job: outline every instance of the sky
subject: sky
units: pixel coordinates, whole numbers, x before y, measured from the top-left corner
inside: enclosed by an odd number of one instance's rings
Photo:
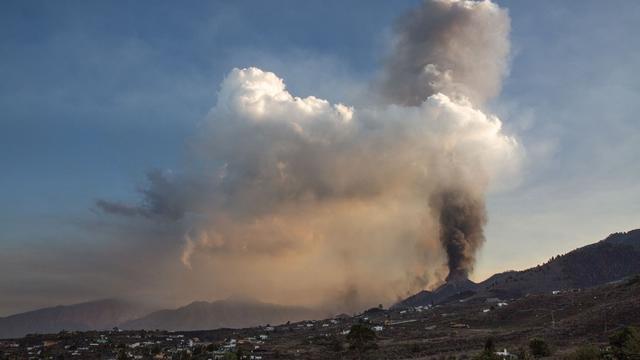
[[[296,96],[313,95],[333,103],[356,104],[384,61],[395,20],[421,1],[311,1],[303,3],[285,0],[272,2],[240,1],[159,2],[5,1],[0,6],[0,200],[0,316],[40,307],[117,296],[136,285],[135,297],[156,298],[175,306],[193,300],[211,300],[213,292],[199,289],[207,287],[206,276],[184,268],[180,261],[181,235],[158,224],[135,224],[110,216],[96,207],[96,199],[107,199],[123,203],[138,203],[149,170],[176,171],[185,161],[191,138],[203,132],[202,122],[216,102],[219,85],[232,69],[253,66],[276,73]],[[487,195],[488,219],[485,242],[471,278],[480,281],[496,272],[535,266],[553,256],[606,237],[609,233],[637,228],[640,211],[640,167],[637,162],[640,151],[640,76],[636,70],[640,62],[640,43],[633,41],[640,17],[640,3],[633,1],[546,1],[527,2],[502,0],[497,3],[508,10],[511,20],[509,69],[500,94],[486,106],[502,120],[505,132],[517,138],[525,153],[519,174],[498,180]],[[163,240],[135,246],[137,233],[152,234]],[[163,288],[164,283],[187,285]]]

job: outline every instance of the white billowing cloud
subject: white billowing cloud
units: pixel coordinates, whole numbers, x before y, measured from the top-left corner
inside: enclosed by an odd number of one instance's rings
[[[500,120],[475,109],[467,101],[455,101],[440,93],[431,96],[419,106],[407,107],[395,105],[357,109],[312,97],[298,98],[287,92],[283,81],[274,74],[255,68],[233,70],[223,82],[217,104],[211,111],[194,148],[194,166],[176,186],[198,183],[190,190],[198,194],[183,197],[184,221],[187,231],[182,261],[195,269],[211,267],[211,275],[249,270],[265,281],[283,279],[273,291],[280,293],[302,286],[306,302],[337,296],[335,291],[353,287],[360,297],[372,296],[389,301],[406,293],[437,282],[445,275],[443,250],[438,239],[438,226],[430,200],[434,193],[453,187],[463,187],[478,195],[484,192],[491,178],[512,171],[520,155],[516,140],[502,133]],[[229,284],[228,292],[246,291],[257,286],[236,280]],[[306,288],[309,282],[308,266],[313,266],[314,285]]]
[[[254,68],[233,69],[222,82],[216,105],[211,109],[191,147],[191,156],[180,171],[169,176],[152,172],[140,207],[101,201],[96,204],[105,211],[131,217],[139,216],[175,224],[185,235],[181,260],[193,275],[192,281],[205,281],[211,298],[239,294],[276,302],[312,305],[333,304],[340,312],[385,302],[440,283],[445,278],[452,280],[467,277],[474,268],[475,255],[484,242],[483,228],[487,220],[483,197],[494,179],[515,174],[522,152],[516,140],[503,132],[500,119],[483,111],[483,102],[497,94],[506,69],[509,21],[506,12],[490,2],[430,0],[401,19],[396,31],[394,43],[377,88],[357,107],[332,103],[312,96],[301,98],[288,93],[283,80],[273,73]]]

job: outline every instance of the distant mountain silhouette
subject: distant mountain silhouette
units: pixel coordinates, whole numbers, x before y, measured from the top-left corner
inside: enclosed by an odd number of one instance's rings
[[[123,323],[121,327],[125,329],[154,329],[177,330],[200,330],[222,328],[240,328],[268,324],[277,324],[324,317],[326,314],[306,308],[271,304],[247,299],[239,300],[230,299],[211,302],[198,301],[174,310],[163,310],[154,312],[141,318]]]
[[[116,299],[100,300],[71,305],[50,307],[0,318],[0,338],[14,338],[21,337],[31,333],[56,333],[63,330],[74,331],[83,331],[95,329],[109,329],[121,323],[145,315],[151,310],[144,305]]]
[[[117,326],[128,329],[200,330],[222,328],[240,328],[268,324],[277,324],[326,317],[327,314],[301,307],[277,305],[246,299],[230,299],[211,302],[200,301],[172,310],[151,311],[148,306],[115,299],[108,299],[72,305],[51,307],[0,318],[0,338],[16,338],[31,333],[54,333],[64,330],[76,330],[80,331],[108,329]],[[458,279],[444,284],[433,291],[422,291],[396,304],[395,308],[437,304],[460,300],[470,301],[490,298],[511,299],[534,293],[542,293],[566,289],[594,287],[640,273],[640,229],[622,233],[616,233],[597,243],[582,247],[563,255],[554,257],[544,264],[522,271],[510,271],[497,274],[478,284],[466,279]]]
[[[497,274],[478,284],[468,281],[463,285],[457,283],[446,283],[434,291],[422,291],[395,304],[396,308],[436,304],[466,298],[484,298],[493,297],[505,299],[519,297],[531,293],[537,293],[576,288],[586,288],[600,285],[640,273],[640,229],[622,233],[615,233],[596,243],[579,248],[563,255],[553,257],[547,263],[522,271],[510,271]]]

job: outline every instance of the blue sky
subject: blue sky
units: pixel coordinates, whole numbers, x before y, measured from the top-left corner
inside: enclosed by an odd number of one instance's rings
[[[198,131],[198,124],[214,103],[219,82],[234,67],[257,66],[281,75],[294,95],[314,95],[333,101],[349,102],[362,84],[373,78],[381,63],[394,19],[420,1],[274,1],[194,1],[189,3],[163,2],[5,1],[0,6],[0,200],[0,293],[9,294],[0,301],[0,315],[47,304],[80,300],[104,294],[95,291],[61,292],[44,302],[40,297],[66,275],[64,270],[51,282],[42,273],[51,273],[56,261],[33,267],[39,255],[53,249],[110,240],[77,224],[85,221],[98,222],[101,215],[92,210],[97,197],[135,202],[148,169],[174,169],[184,155],[185,142]],[[512,21],[512,65],[501,96],[491,105],[509,131],[521,140],[527,153],[521,178],[507,190],[489,194],[488,240],[480,256],[475,278],[481,279],[496,271],[525,268],[582,245],[602,238],[611,232],[637,228],[640,211],[640,123],[637,116],[640,112],[640,42],[635,41],[640,21],[640,1],[498,1],[509,10]]]

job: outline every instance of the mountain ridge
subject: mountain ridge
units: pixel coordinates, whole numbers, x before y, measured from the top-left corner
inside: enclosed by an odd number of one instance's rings
[[[303,307],[273,304],[250,300],[234,300],[226,299],[209,302],[205,301],[195,301],[176,309],[159,310],[137,319],[126,322],[120,326],[124,329],[162,329],[175,331],[180,330],[202,330],[218,328],[239,328],[269,324],[280,324],[289,321],[298,321],[319,318],[327,314]]]
[[[72,331],[103,330],[117,326],[127,329],[199,330],[219,328],[237,328],[323,318],[329,314],[303,307],[271,304],[245,298],[229,298],[215,301],[194,301],[184,306],[173,309],[156,310],[146,305],[118,299],[105,299],[70,305],[61,305],[0,317],[0,338],[18,338],[30,333],[54,333],[64,330]],[[544,264],[520,271],[507,271],[496,274],[477,284],[467,279],[459,279],[443,284],[434,291],[423,290],[395,304],[392,308],[413,307],[462,300],[495,298],[504,299],[518,298],[531,293],[545,293],[557,290],[594,287],[640,273],[640,229],[630,231],[614,233],[602,240],[579,248],[562,255],[554,256]]]
[[[82,331],[98,329],[102,330],[111,328],[123,322],[143,315],[152,310],[149,306],[139,303],[113,298],[108,298],[68,305],[61,305],[33,310],[0,318],[0,338],[11,338],[23,336],[30,333],[50,333],[64,330],[71,331]]]
[[[565,254],[554,256],[544,264],[519,271],[511,270],[496,274],[479,283],[468,282],[475,285],[453,293],[446,283],[433,291],[424,290],[402,300],[391,307],[397,308],[431,305],[441,303],[456,296],[461,299],[474,297],[479,298],[500,298],[504,299],[520,297],[530,293],[538,293],[575,288],[585,288],[597,286],[621,279],[625,277],[640,273],[640,228],[626,232],[619,232],[611,234],[602,240],[573,250]],[[463,296],[463,291],[471,291],[474,293]]]

